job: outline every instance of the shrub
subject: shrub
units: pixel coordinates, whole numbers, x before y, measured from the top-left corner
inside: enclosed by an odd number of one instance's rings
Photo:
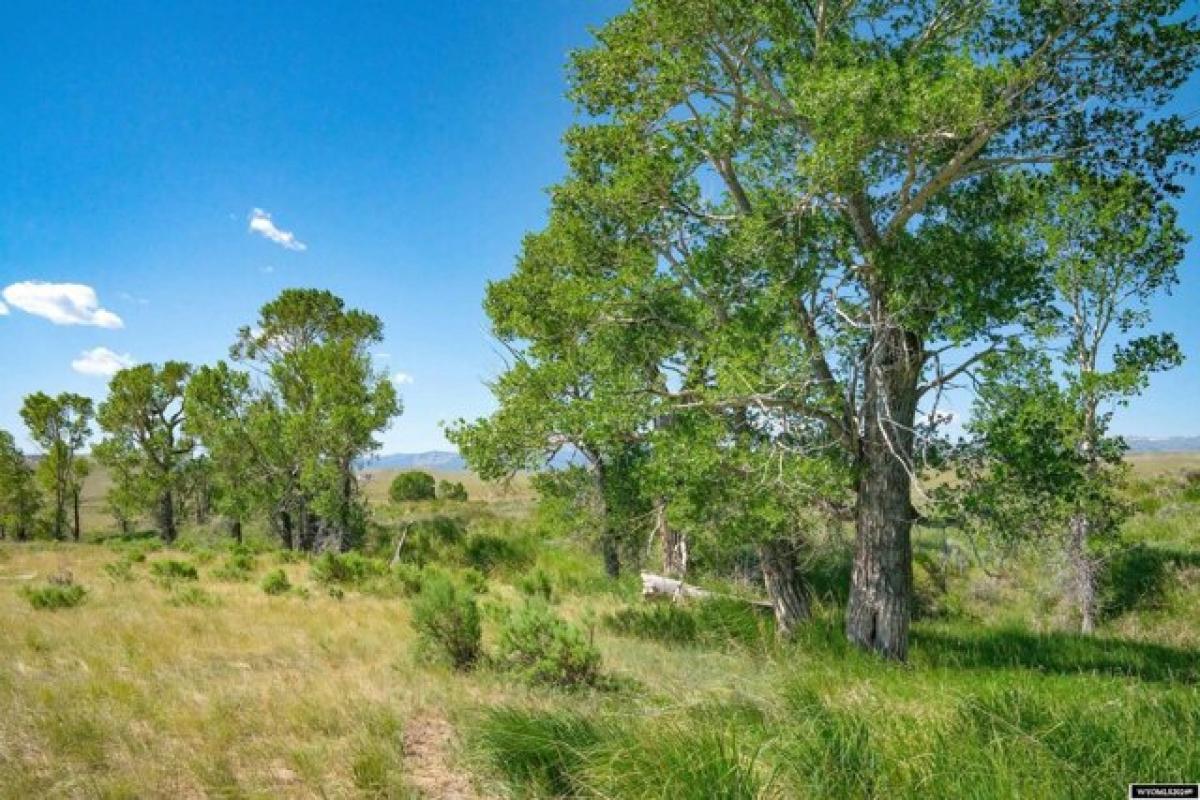
[[[436,486],[434,477],[428,473],[417,471],[407,471],[399,474],[394,478],[389,488],[389,498],[394,503],[412,502],[436,499]]]
[[[314,581],[323,584],[337,584],[348,585],[359,584],[371,578],[384,575],[387,571],[386,563],[381,560],[370,558],[354,552],[339,554],[331,552],[325,552],[312,563],[310,575]]]
[[[581,631],[553,614],[543,602],[528,602],[523,608],[510,615],[500,632],[499,660],[506,667],[514,671],[530,682],[565,687],[572,687],[595,684],[599,677],[600,653]]]
[[[517,588],[528,597],[538,598],[547,603],[551,602],[553,591],[551,579],[547,572],[539,567],[522,577],[517,584]]]
[[[287,593],[292,587],[286,573],[283,569],[275,569],[265,575],[261,585],[264,592],[269,595],[281,595]]]
[[[731,598],[710,598],[685,605],[663,604],[643,604],[625,608],[606,616],[603,621],[605,627],[619,634],[674,644],[687,644],[696,643],[715,646],[739,645],[758,646],[770,644],[774,639],[774,621],[771,616],[751,604]]]
[[[425,578],[421,591],[413,606],[412,623],[429,652],[442,656],[456,669],[468,669],[478,660],[481,649],[481,627],[478,606],[471,591],[456,586],[447,576],[433,575]]]
[[[51,584],[40,587],[23,587],[22,593],[33,608],[40,610],[55,610],[76,607],[84,601],[87,591],[82,585],[72,584]]]
[[[464,485],[460,482],[451,482],[447,480],[438,481],[436,493],[438,499],[456,502],[466,502],[468,499],[468,493]]]
[[[195,566],[187,562],[173,559],[167,559],[151,562],[150,567],[151,573],[162,580],[198,580],[198,572]]]
[[[401,563],[393,569],[393,577],[400,587],[401,593],[405,596],[412,596],[420,593],[425,574],[423,569],[414,565]]]
[[[620,635],[635,637],[676,644],[693,644],[698,638],[698,626],[694,615],[679,605],[668,603],[653,603],[634,607],[627,607],[605,616],[602,622],[606,628]]]

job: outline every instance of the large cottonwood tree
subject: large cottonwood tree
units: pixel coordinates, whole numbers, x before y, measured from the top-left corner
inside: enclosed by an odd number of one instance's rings
[[[554,192],[554,205],[654,254],[640,284],[620,288],[644,314],[617,314],[602,300],[585,326],[595,332],[621,326],[673,329],[701,359],[702,376],[654,390],[674,403],[716,409],[782,410],[818,422],[854,467],[856,549],[845,629],[850,640],[890,658],[905,659],[911,606],[912,491],[919,466],[918,409],[1017,333],[1051,290],[1046,268],[1025,236],[1029,179],[1054,162],[1075,162],[1102,176],[1125,172],[1139,176],[1161,196],[1172,195],[1181,158],[1195,151],[1197,134],[1167,108],[1197,61],[1197,28],[1179,0],[995,0],[984,2],[849,0],[641,0],[597,31],[597,44],[572,58],[572,96],[593,119],[567,134],[571,174]],[[743,363],[745,353],[790,351],[773,372]],[[669,312],[668,295],[710,311],[681,320]],[[769,434],[778,424],[771,414],[751,413]]]
[[[80,504],[83,481],[88,471],[87,461],[79,454],[93,432],[91,426],[94,416],[94,407],[91,399],[77,394],[66,392],[52,397],[41,391],[25,397],[20,413],[34,442],[44,451],[37,467],[37,474],[52,503],[50,528],[55,539],[66,538],[68,507],[73,511],[71,531],[76,542],[81,538]]]

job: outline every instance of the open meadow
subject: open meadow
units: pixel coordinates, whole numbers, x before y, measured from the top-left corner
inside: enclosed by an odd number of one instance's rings
[[[820,609],[792,643],[776,643],[770,617],[734,600],[655,605],[640,600],[636,578],[605,580],[599,558],[534,514],[528,499],[515,519],[512,497],[458,504],[375,505],[370,555],[341,557],[346,564],[280,551],[256,536],[240,551],[214,529],[190,527],[170,550],[150,536],[119,537],[95,524],[85,544],[0,542],[0,797],[606,797],[610,798],[1113,797],[1132,779],[1193,779],[1200,767],[1200,497],[1180,478],[1173,457],[1160,469],[1147,458],[1138,467],[1159,476],[1143,486],[1124,536],[1143,545],[1109,568],[1104,622],[1094,638],[1070,633],[1053,568],[1030,558],[983,571],[952,533],[921,531],[917,548],[919,612],[908,665],[885,663],[846,644],[839,628],[847,549],[832,541],[809,568]],[[553,613],[574,623],[600,651],[599,680],[576,688],[529,680],[494,655],[507,614],[546,594]],[[474,585],[481,612],[485,656],[470,670],[456,671],[430,657],[411,624],[423,574],[442,569]],[[87,592],[79,606],[48,610],[32,608],[25,589],[66,573]],[[399,565],[388,568],[395,534],[408,526],[410,539]],[[266,576],[281,570],[289,588],[268,595]],[[754,594],[754,586],[722,585],[731,594]]]

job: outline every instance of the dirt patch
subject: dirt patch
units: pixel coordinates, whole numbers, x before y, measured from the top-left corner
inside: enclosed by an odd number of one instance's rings
[[[476,790],[467,776],[452,766],[453,754],[454,732],[449,722],[440,716],[424,715],[409,720],[405,725],[404,746],[407,779],[409,784],[424,797],[430,800],[482,800],[484,796]]]

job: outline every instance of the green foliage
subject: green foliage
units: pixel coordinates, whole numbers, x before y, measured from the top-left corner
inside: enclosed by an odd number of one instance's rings
[[[482,630],[478,606],[471,591],[460,587],[446,576],[426,576],[423,581],[421,591],[412,604],[412,624],[430,654],[445,660],[456,669],[463,670],[472,668],[481,655]]]
[[[13,538],[19,540],[31,538],[35,532],[37,515],[40,509],[41,501],[34,479],[34,470],[22,452],[17,448],[14,438],[9,432],[0,430],[0,538]]]
[[[539,599],[543,602],[548,603],[552,602],[553,588],[551,579],[547,572],[540,567],[536,567],[518,580],[517,587],[522,593],[528,597]]]
[[[133,568],[134,560],[127,558],[122,558],[116,561],[108,563],[104,565],[104,571],[114,583],[131,582],[135,579]]]
[[[589,754],[601,740],[601,733],[596,725],[581,715],[564,711],[537,712],[513,707],[500,707],[485,711],[472,729],[472,744],[494,770],[531,796],[566,797],[576,793],[577,785],[574,777]]]
[[[150,562],[149,569],[152,575],[165,581],[186,580],[198,580],[199,576],[196,567],[192,564],[184,561],[173,559],[163,559]]]
[[[428,473],[417,471],[404,471],[395,476],[389,487],[389,498],[394,503],[415,502],[436,499],[436,485],[434,477]]]
[[[293,588],[285,570],[278,568],[267,573],[263,578],[261,583],[261,587],[264,592],[269,595],[276,596],[284,594],[288,592]]]
[[[467,490],[462,482],[453,482],[446,480],[438,480],[436,495],[438,499],[454,502],[465,502],[469,499]]]
[[[22,587],[21,593],[33,608],[39,610],[55,610],[73,608],[84,602],[88,591],[81,585],[72,583],[66,584],[57,584],[53,583],[38,587]]]
[[[77,498],[82,489],[82,482],[87,473],[87,462],[77,455],[92,434],[91,424],[94,414],[93,402],[89,398],[71,393],[62,393],[54,397],[38,391],[25,398],[20,412],[33,440],[43,449],[44,455],[38,464],[36,472],[39,480],[52,501],[50,529],[55,539],[65,538],[67,531],[68,506]],[[74,534],[78,540],[81,531],[75,529]]]
[[[600,653],[579,629],[558,617],[543,603],[531,601],[511,614],[500,631],[498,661],[501,666],[511,670],[530,683],[570,688],[595,685],[600,679]]]
[[[170,361],[159,367],[143,364],[121,370],[110,381],[108,398],[98,408],[97,419],[106,437],[94,450],[97,460],[109,467],[114,480],[109,499],[110,505],[126,515],[139,509],[155,509],[160,536],[169,543],[178,535],[175,514],[176,493],[182,489],[196,441],[182,433],[185,419],[184,393],[193,368],[188,364]]]
[[[359,585],[369,580],[387,574],[387,564],[381,560],[367,557],[355,552],[339,553],[325,552],[311,563],[310,576],[314,582],[322,584]]]

